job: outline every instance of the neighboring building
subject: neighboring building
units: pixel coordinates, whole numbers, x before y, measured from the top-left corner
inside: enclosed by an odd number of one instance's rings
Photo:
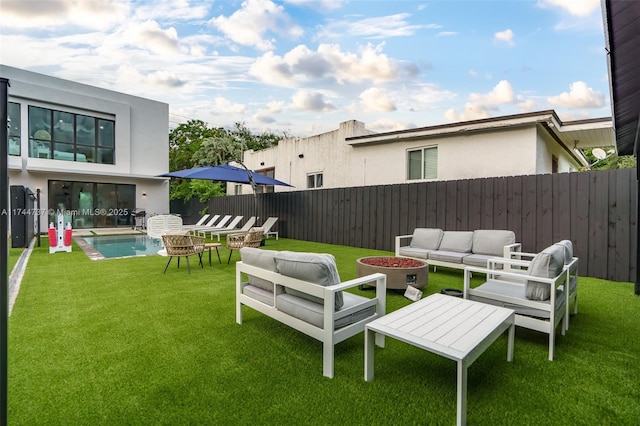
[[[278,145],[264,150],[244,152],[244,162],[247,167],[291,184],[296,188],[276,187],[275,191],[379,185],[418,182],[552,173],[576,171],[589,165],[581,150],[592,147],[614,146],[614,135],[611,118],[607,118],[562,122],[553,110],[543,111],[384,133],[375,133],[366,129],[364,123],[353,120],[341,123],[337,130],[306,138],[288,138],[280,141]]]
[[[41,193],[42,232],[53,218],[50,212],[62,209],[73,212],[73,228],[90,228],[132,226],[131,212],[135,209],[144,209],[147,215],[169,212],[169,186],[166,178],[153,177],[169,169],[168,120],[168,105],[163,103],[6,66],[0,64],[0,76],[9,79],[9,156],[8,160],[10,185],[20,185]]]

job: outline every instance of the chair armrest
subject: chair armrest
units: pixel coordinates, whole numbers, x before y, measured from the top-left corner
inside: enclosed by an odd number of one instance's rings
[[[504,246],[503,251],[503,257],[507,258],[511,258],[511,254],[521,252],[522,247],[520,243],[512,243],[514,244],[509,244]]]
[[[404,235],[396,236],[395,239],[395,255],[396,257],[400,256],[399,251],[400,248],[403,240],[410,238],[414,235],[411,234],[409,235]]]
[[[499,257],[490,258],[487,262],[487,269],[494,271],[499,269],[497,268],[500,266],[507,271],[510,271],[513,266],[524,268],[527,269],[531,262],[518,259],[503,258]],[[502,273],[502,268],[500,270]]]
[[[345,290],[351,288],[357,287],[363,285],[367,285],[384,288],[382,289],[386,291],[386,275],[381,273],[374,273],[368,275],[350,280],[331,286],[327,286],[326,288],[334,292]]]

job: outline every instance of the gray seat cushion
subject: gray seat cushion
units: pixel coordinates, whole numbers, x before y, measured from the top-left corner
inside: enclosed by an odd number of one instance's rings
[[[463,258],[469,255],[471,253],[465,252],[447,251],[440,250],[434,251],[429,253],[428,259],[432,260],[455,263],[462,263]]]
[[[480,302],[504,307],[515,310],[516,314],[548,319],[550,318],[550,310],[546,309],[537,309],[532,307],[509,303],[494,299],[482,297],[475,295],[471,295],[469,299]],[[525,299],[525,287],[521,285],[517,285],[507,284],[495,281],[487,281],[475,289],[491,293],[518,298]],[[564,304],[563,292],[559,289],[556,293],[557,303],[556,312],[560,312]],[[547,299],[546,304],[550,303]]]
[[[416,258],[427,259],[430,252],[435,250],[431,250],[407,246],[399,248],[399,254],[402,256],[412,257]]]
[[[474,254],[479,254],[495,256],[503,256],[504,250],[504,246],[515,243],[515,234],[513,231],[505,230],[475,230],[473,233],[473,239],[472,250]]]
[[[497,257],[492,255],[478,254],[470,254],[462,258],[462,262],[467,265],[480,267],[487,268],[487,261],[492,258]]]
[[[290,293],[285,293],[277,296],[277,309],[299,319],[321,328],[323,327],[324,323],[323,305],[314,302],[306,298],[302,298]],[[354,323],[372,316],[375,312],[374,307],[368,307],[335,321],[335,329]],[[342,309],[346,309],[364,301],[369,301],[365,297],[346,292],[344,294],[344,304]]]
[[[441,242],[438,251],[450,251],[455,252],[470,253],[472,249],[473,237],[473,231],[445,231]]]
[[[415,228],[413,234],[410,245],[410,247],[423,249],[430,250],[435,250],[439,249],[440,244],[444,234],[443,230],[436,228]]]
[[[246,247],[242,247],[239,252],[243,263],[273,272],[277,272],[275,261],[275,256],[277,251]],[[274,287],[272,282],[266,280],[255,276],[248,275],[248,283],[254,286],[262,288],[265,290],[273,292]]]
[[[323,286],[331,286],[341,283],[337,269],[334,256],[330,254],[306,253],[283,251],[275,254],[275,260],[277,271],[283,275]],[[286,288],[286,292],[309,300],[322,305],[323,301],[319,298],[294,289]],[[344,303],[342,291],[335,294],[335,309],[341,309]]]
[[[552,245],[536,255],[532,260],[528,269],[529,277],[552,278],[557,277],[563,270],[565,255],[563,246],[559,245]],[[525,286],[526,291],[525,296],[529,299],[543,301],[549,300],[551,288],[549,284],[528,280]]]

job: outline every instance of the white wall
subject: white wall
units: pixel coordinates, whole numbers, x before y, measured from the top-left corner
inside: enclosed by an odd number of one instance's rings
[[[323,173],[324,187],[331,187],[350,186],[351,174],[351,146],[345,143],[345,138],[373,133],[365,128],[364,123],[354,120],[349,120],[340,124],[337,130],[305,138],[290,138],[279,141],[278,146],[259,151],[245,151],[244,156],[244,162],[247,167],[254,170],[258,170],[275,167],[275,178],[295,186],[295,188],[281,187],[275,187],[276,191],[302,190],[307,188],[307,176],[311,173]],[[251,189],[246,184],[243,188],[243,193],[250,193]]]
[[[41,189],[42,208],[47,210],[48,180],[59,180],[135,184],[137,208],[146,208],[148,213],[169,213],[169,185],[165,180],[154,176],[168,171],[168,108],[167,104],[10,67],[0,65],[0,76],[10,79],[9,101],[21,104],[21,157],[9,156],[9,175],[10,185],[23,185],[33,190]],[[115,165],[33,158],[28,156],[28,108],[31,105],[115,120]]]

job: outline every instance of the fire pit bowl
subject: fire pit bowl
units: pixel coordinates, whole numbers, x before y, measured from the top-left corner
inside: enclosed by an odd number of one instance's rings
[[[374,273],[382,273],[387,275],[387,289],[406,290],[408,285],[418,288],[425,286],[428,280],[428,264],[420,260],[410,258],[387,256],[371,256],[357,259],[356,272],[358,277],[360,277]]]

